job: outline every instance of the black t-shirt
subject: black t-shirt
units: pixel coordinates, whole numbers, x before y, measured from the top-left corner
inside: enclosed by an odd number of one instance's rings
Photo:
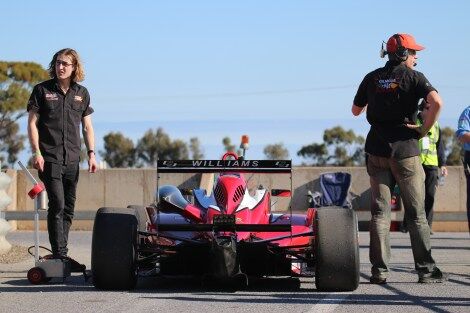
[[[419,135],[417,131],[406,127],[405,124],[416,122],[419,99],[427,97],[428,93],[435,90],[422,73],[409,68],[403,64],[399,64],[389,61],[385,66],[367,74],[361,83],[354,99],[354,105],[361,107],[367,106],[367,119],[371,127],[366,140],[365,151],[371,155],[401,159],[420,154],[418,143]]]
[[[63,93],[56,80],[52,79],[41,83],[35,86],[29,100],[27,107],[27,112],[34,112],[38,114],[39,147],[45,161],[61,164],[66,164],[79,161],[81,144],[80,137],[80,126],[82,118],[94,112],[90,105],[90,97],[86,88],[76,83],[72,83],[66,94]]]

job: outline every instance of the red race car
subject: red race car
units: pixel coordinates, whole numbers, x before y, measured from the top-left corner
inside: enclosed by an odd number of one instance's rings
[[[357,217],[353,210],[334,206],[308,209],[305,214],[293,214],[290,203],[292,191],[292,168],[290,160],[271,161],[263,160],[246,160],[230,152],[220,160],[208,160],[158,161],[157,195],[155,203],[145,207],[133,205],[123,208],[99,208],[95,219],[92,243],[92,264],[93,284],[100,289],[134,289],[139,275],[154,275],[171,276],[194,275],[219,279],[229,279],[242,276],[247,284],[250,277],[295,276],[315,276],[316,289],[323,291],[353,291],[359,286],[359,254]],[[199,176],[185,173],[215,173],[212,190],[185,187]],[[266,188],[252,177],[268,176],[267,184],[277,184],[272,178],[284,177],[290,187],[282,189]],[[178,187],[171,185],[159,186],[165,173],[175,176],[184,173],[186,180]],[[276,205],[275,197],[285,197],[286,207],[280,212],[276,212],[271,208]]]

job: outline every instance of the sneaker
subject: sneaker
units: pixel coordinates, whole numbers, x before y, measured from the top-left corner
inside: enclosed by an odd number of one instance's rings
[[[372,284],[376,284],[381,285],[386,284],[386,278],[382,276],[374,276],[374,275],[370,277],[370,283]]]
[[[46,259],[58,259],[63,260],[67,258],[68,257],[63,255],[57,254],[49,254],[47,255],[46,255],[42,257],[39,258],[42,259],[40,258]]]
[[[64,262],[68,262],[70,266],[70,271],[73,272],[83,272],[86,270],[86,266],[83,264],[81,264],[75,260],[65,255],[55,255],[51,254],[43,257],[45,259],[59,259],[63,261]]]
[[[448,278],[448,274],[446,273],[441,272],[439,268],[436,267],[431,273],[421,274],[419,274],[419,278],[418,283],[441,283],[447,280]]]
[[[66,259],[70,264],[70,271],[73,272],[85,272],[86,268],[87,267],[83,264],[81,264],[77,261],[69,257],[66,257]]]

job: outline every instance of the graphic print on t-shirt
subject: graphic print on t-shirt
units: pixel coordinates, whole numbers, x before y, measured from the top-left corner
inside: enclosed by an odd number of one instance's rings
[[[397,79],[396,78],[392,78],[382,79],[378,78],[376,81],[376,92],[381,93],[387,93],[396,92],[398,87],[399,87],[399,83]]]

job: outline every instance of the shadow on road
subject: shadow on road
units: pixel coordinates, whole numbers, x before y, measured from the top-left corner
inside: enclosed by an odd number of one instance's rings
[[[83,276],[71,276],[67,278],[63,281],[60,279],[54,279],[47,283],[39,285],[32,285],[26,277],[26,272],[24,272],[24,278],[20,278],[16,277],[13,279],[4,281],[0,288],[0,292],[8,293],[29,292],[65,292],[84,291],[94,289],[93,285],[90,281],[86,282]],[[5,285],[10,285],[6,288]]]
[[[154,295],[142,296],[143,299],[163,299],[199,303],[203,302],[212,303],[229,303],[270,304],[295,304],[314,305],[319,303],[332,305],[341,303],[341,305],[376,306],[387,306],[395,310],[401,306],[407,306],[422,307],[434,312],[449,313],[445,308],[452,310],[462,308],[466,312],[470,307],[470,298],[466,297],[432,296],[418,296],[410,294],[399,289],[403,283],[380,285],[380,287],[388,290],[392,294],[363,294],[360,287],[356,291],[348,293],[322,293],[315,290],[312,282],[312,288],[301,288],[294,290],[284,288],[284,281],[278,280],[279,288],[274,288],[274,293],[262,294],[265,290],[259,286],[253,285],[252,289],[248,288],[249,293],[241,292],[234,293],[221,290],[214,292],[196,288],[195,281],[187,285],[188,280],[169,281],[161,280],[157,283],[153,283],[148,291]],[[369,276],[362,273],[361,275],[367,282],[362,281],[361,285],[368,285]],[[276,284],[276,278],[265,282],[272,288]],[[254,295],[257,291],[261,295]],[[417,284],[409,282],[404,284]],[[302,281],[305,285],[306,281]]]
[[[298,278],[250,278],[248,286],[241,280],[219,281],[212,279],[206,279],[186,277],[173,277],[169,278],[161,277],[148,277],[139,279],[139,281],[136,292],[147,292],[158,293],[179,292],[183,291],[190,292],[204,292],[217,291],[226,292],[249,291],[271,292],[274,291],[292,291],[301,292],[314,290],[314,286],[313,279],[309,279],[312,288],[306,290],[301,288],[301,280]]]

